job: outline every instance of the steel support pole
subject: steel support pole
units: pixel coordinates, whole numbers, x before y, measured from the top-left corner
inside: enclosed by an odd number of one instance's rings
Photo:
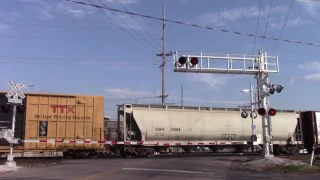
[[[15,130],[15,126],[16,110],[16,104],[14,104],[13,107],[12,122],[12,128],[11,126],[12,133],[13,139],[14,137]],[[13,152],[13,143],[10,143],[10,148],[9,155],[7,157],[7,161],[10,163],[14,163]]]
[[[263,139],[263,157],[273,157],[272,153],[271,155],[270,152],[270,141],[269,128],[267,112],[266,111],[266,114],[262,116],[262,121]],[[264,94],[265,89],[265,85],[260,85],[260,91],[262,96],[261,99],[261,107],[265,109],[267,111],[267,98]]]
[[[252,136],[252,141],[254,141],[255,129],[254,127],[253,129],[254,121],[254,116],[253,111],[254,113],[254,109],[253,105],[254,107],[253,94],[253,88],[251,84],[250,86],[250,94],[251,108],[251,122]]]

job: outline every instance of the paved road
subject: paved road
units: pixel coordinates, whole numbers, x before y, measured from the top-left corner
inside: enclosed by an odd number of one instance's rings
[[[66,179],[87,180],[91,179],[102,180],[108,179],[113,180],[165,180],[169,179],[180,180],[203,180],[210,179],[219,180],[226,179],[230,180],[269,179],[315,179],[320,180],[320,175],[299,175],[277,174],[258,173],[235,171],[230,170],[231,161],[229,160],[235,157],[214,157],[186,157],[182,158],[178,157],[154,158],[150,159],[99,159],[67,160],[58,165],[43,168],[0,174],[0,180],[26,180],[62,180]]]

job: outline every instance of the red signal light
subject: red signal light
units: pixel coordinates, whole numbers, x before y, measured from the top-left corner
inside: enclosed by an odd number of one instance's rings
[[[25,111],[25,106],[21,105],[22,106],[17,106],[17,111],[20,113],[24,113]]]
[[[268,112],[269,115],[272,116],[276,115],[276,110],[272,108],[270,108]]]
[[[194,57],[190,59],[190,62],[194,67],[197,63],[198,65],[198,58]]]
[[[180,63],[178,64],[184,65],[187,61],[186,57],[180,57],[178,61]]]
[[[10,112],[10,108],[11,110],[10,105],[1,105],[1,111],[5,113],[6,113]]]
[[[262,116],[266,114],[266,110],[263,108],[259,108],[258,110],[258,114]]]

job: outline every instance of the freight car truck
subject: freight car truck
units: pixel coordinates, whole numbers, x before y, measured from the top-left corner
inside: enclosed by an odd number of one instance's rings
[[[19,141],[14,146],[13,153],[18,153],[33,152],[63,152],[64,156],[96,156],[98,151],[104,151],[104,143],[99,143],[104,141],[104,127],[103,123],[104,113],[104,96],[98,96],[75,95],[55,94],[30,93],[25,93],[26,97],[23,101],[23,105],[18,105],[17,110],[14,137]],[[8,100],[5,96],[7,92],[0,92],[0,130],[11,129],[12,115],[12,106],[7,104]],[[4,137],[0,141],[0,153],[9,153],[9,144]]]
[[[251,122],[251,118],[242,118],[240,109],[232,108],[191,107],[169,106],[145,105],[124,104],[118,107],[118,125],[123,119],[123,128],[118,128],[118,141],[111,143],[109,148],[115,151],[120,150],[121,155],[125,157],[138,156],[151,156],[156,152],[165,152],[170,147],[180,147],[186,152],[192,152],[199,146],[204,146],[208,147],[214,152],[222,148],[232,147],[239,151],[251,149],[255,146],[262,147],[262,125],[261,116],[259,115],[254,119],[255,129],[255,141],[252,140]],[[274,154],[283,153],[295,154],[299,152],[302,140],[295,134],[299,115],[300,114],[294,111],[286,110],[278,111],[277,114],[270,119],[273,150]]]

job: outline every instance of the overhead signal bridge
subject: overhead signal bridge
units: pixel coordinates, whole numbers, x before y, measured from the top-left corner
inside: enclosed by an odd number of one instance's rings
[[[257,81],[258,97],[258,102],[254,102],[259,105],[258,114],[262,116],[262,124],[264,145],[264,149],[263,153],[264,157],[268,157],[272,156],[270,153],[270,148],[272,136],[270,134],[270,124],[269,120],[270,116],[276,115],[276,110],[270,107],[269,106],[269,96],[273,94],[276,90],[279,94],[283,88],[281,85],[275,85],[268,82],[268,75],[271,73],[279,73],[279,66],[278,57],[274,56],[267,56],[267,54],[259,52],[259,55],[234,54],[230,53],[215,53],[205,52],[185,51],[173,52],[174,72],[197,73],[205,73],[249,75],[254,75]],[[242,118],[246,118],[248,113],[242,112],[241,114]],[[252,116],[253,108],[251,114],[252,120],[256,118]],[[254,104],[251,101],[251,106]]]
[[[181,51],[176,51],[173,56],[174,60],[174,65],[175,67],[174,72],[205,73],[210,73],[233,74],[246,74],[251,75],[256,74],[260,72],[269,73],[279,73],[279,68],[278,57],[268,56],[264,54],[261,59],[261,56],[253,55],[240,54],[218,53],[195,52]],[[261,64],[264,66],[259,66],[260,58],[263,63]]]

